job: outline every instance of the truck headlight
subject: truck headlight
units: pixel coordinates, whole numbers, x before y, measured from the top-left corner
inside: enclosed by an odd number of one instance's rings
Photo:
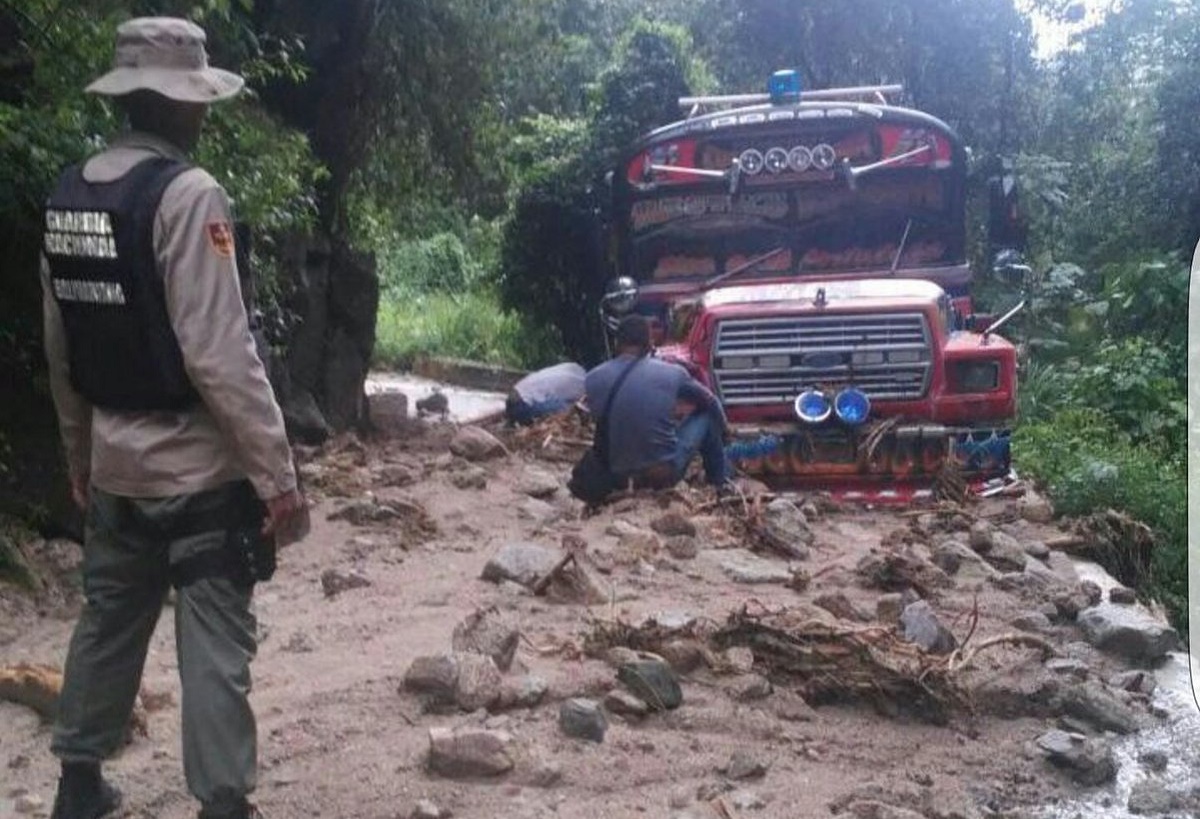
[[[973,360],[971,361],[956,361],[948,363],[948,372],[950,388],[954,393],[977,393],[995,391],[999,386],[999,363],[993,360]]]
[[[816,390],[809,390],[802,393],[795,399],[794,406],[795,413],[800,420],[813,424],[822,422],[829,418],[833,410],[831,403],[825,394]]]
[[[834,409],[839,419],[848,425],[855,426],[861,424],[866,421],[869,415],[871,405],[868,396],[860,390],[852,388],[847,388],[838,393],[834,402]]]

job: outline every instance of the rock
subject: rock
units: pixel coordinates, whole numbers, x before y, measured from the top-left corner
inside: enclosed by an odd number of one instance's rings
[[[687,535],[678,535],[666,539],[663,545],[668,554],[672,557],[678,560],[690,560],[695,558],[699,552],[699,546],[695,537]]]
[[[45,807],[45,803],[43,799],[37,795],[25,793],[16,798],[14,806],[18,814],[33,814],[42,812]]]
[[[286,395],[282,396],[281,409],[289,438],[310,445],[318,445],[326,441],[332,434],[332,430],[320,410],[312,393],[302,389],[291,389]]]
[[[980,582],[989,580],[996,575],[996,571],[975,551],[959,540],[949,537],[937,543],[931,551],[931,561],[948,575],[956,575],[960,580],[968,582]]]
[[[769,765],[745,751],[739,750],[733,753],[729,762],[720,771],[731,780],[744,780],[761,778],[766,775]]]
[[[786,583],[791,580],[792,574],[786,565],[761,558],[744,549],[722,550],[719,560],[721,569],[735,582],[747,584]]]
[[[530,774],[530,781],[534,786],[542,788],[549,788],[559,783],[563,777],[563,770],[561,764],[554,760],[540,760],[534,765]]]
[[[1078,616],[1077,621],[1089,643],[1105,651],[1119,655],[1134,663],[1150,665],[1161,660],[1178,645],[1179,639],[1174,629],[1138,609],[1107,603],[1101,603],[1083,611]]]
[[[1156,815],[1170,812],[1175,806],[1175,800],[1173,795],[1161,781],[1156,779],[1143,779],[1132,787],[1127,804],[1128,811],[1132,814],[1139,815]]]
[[[908,605],[903,611],[900,620],[905,639],[915,643],[930,653],[939,654],[948,654],[957,647],[957,641],[952,634],[940,621],[927,601],[921,600]]]
[[[541,524],[547,524],[553,522],[562,515],[562,511],[552,504],[538,498],[530,497],[520,502],[517,509],[518,517]]]
[[[1138,756],[1138,760],[1146,769],[1156,773],[1162,773],[1168,767],[1169,761],[1168,755],[1164,751],[1157,749],[1152,749],[1143,752]]]
[[[1045,561],[1046,565],[1057,575],[1062,582],[1073,586],[1079,582],[1078,570],[1072,558],[1064,552],[1052,550]]]
[[[618,680],[655,711],[677,709],[682,703],[682,690],[674,671],[664,661],[651,659],[642,659],[624,664],[618,669]]]
[[[1120,586],[1115,586],[1109,590],[1109,601],[1114,604],[1129,605],[1134,605],[1137,601],[1137,595],[1135,591],[1126,587]]]
[[[1076,590],[1059,592],[1052,599],[1052,603],[1055,607],[1059,618],[1067,622],[1074,622],[1080,612],[1091,604],[1086,594],[1076,588]]]
[[[449,447],[452,453],[469,461],[476,462],[498,457],[505,455],[507,451],[502,443],[487,431],[475,426],[468,426],[459,430],[451,441]]]
[[[497,583],[506,580],[512,580],[526,586],[531,585],[554,568],[561,558],[560,551],[531,543],[511,542],[503,546],[486,564],[481,576],[484,580]]]
[[[1025,612],[1012,619],[1010,623],[1013,627],[1026,632],[1038,633],[1047,631],[1052,628],[1051,622],[1047,616],[1040,612]]]
[[[1018,513],[1024,519],[1032,523],[1045,524],[1052,522],[1054,515],[1053,507],[1048,500],[1031,490],[1027,490],[1025,495],[1017,500],[1016,505]]]
[[[390,464],[383,467],[376,473],[378,482],[387,487],[403,487],[415,483],[418,474],[412,469],[402,464]]]
[[[743,646],[735,646],[725,650],[723,655],[725,662],[732,671],[743,674],[753,671],[755,659],[753,652],[750,648]]]
[[[889,625],[899,622],[901,614],[906,604],[903,595],[899,593],[889,593],[880,596],[876,602],[876,620]]]
[[[804,515],[807,522],[811,524],[819,519],[822,513],[817,504],[809,499],[801,504],[799,508]]]
[[[1099,683],[1093,681],[1074,686],[1065,686],[1059,693],[1056,699],[1056,706],[1058,711],[1085,721],[1104,731],[1113,731],[1120,734],[1130,734],[1138,728],[1138,720],[1134,711],[1118,699]]]
[[[751,702],[764,699],[772,694],[773,688],[769,680],[759,674],[741,674],[733,679],[726,689],[735,701],[742,702]]]
[[[1139,670],[1134,670],[1115,675],[1109,680],[1109,684],[1115,689],[1134,692],[1149,696],[1153,694],[1157,687],[1157,682],[1153,674]]]
[[[842,592],[831,592],[819,596],[812,601],[814,605],[827,611],[840,619],[858,622],[867,622],[872,618],[862,611]]]
[[[1088,580],[1080,581],[1078,588],[1086,597],[1090,606],[1094,606],[1100,603],[1103,599],[1103,591],[1099,585],[1092,581]]]
[[[478,709],[491,707],[499,701],[501,692],[502,679],[499,671],[491,657],[478,654],[466,653],[454,655],[458,665],[458,672],[455,689],[455,701],[464,711],[474,711]]]
[[[476,466],[469,467],[456,472],[450,476],[450,482],[456,488],[462,490],[486,490],[488,478],[486,471]]]
[[[514,763],[510,751],[512,736],[504,731],[470,727],[451,728],[435,727],[429,730],[430,744],[429,765],[434,772],[449,777],[471,777],[500,775],[512,769]]]
[[[491,657],[499,671],[507,671],[512,664],[519,641],[519,631],[514,625],[503,618],[495,608],[478,609],[457,625],[454,630],[452,638],[452,646],[455,652],[471,652]]]
[[[809,549],[815,538],[804,514],[795,504],[785,498],[778,498],[768,504],[763,514],[762,536],[770,547],[797,560],[806,560],[809,555]]]
[[[811,722],[817,719],[817,712],[799,695],[792,692],[783,691],[774,698],[773,703],[775,712],[780,719],[789,722]]]
[[[1064,658],[1052,658],[1047,660],[1044,665],[1047,670],[1055,674],[1072,677],[1081,680],[1086,679],[1090,673],[1088,665],[1079,659],[1063,657]]]
[[[621,689],[615,689],[607,693],[603,701],[604,708],[612,713],[625,716],[642,717],[649,713],[650,709],[646,703],[631,693]]]
[[[314,651],[316,647],[312,639],[308,633],[303,631],[296,631],[291,634],[289,638],[281,647],[281,651],[292,653],[310,653]]]
[[[603,711],[597,703],[591,700],[580,698],[565,700],[560,708],[559,723],[561,730],[568,736],[598,743],[603,741],[607,727],[607,722]]]
[[[410,815],[412,819],[443,819],[450,814],[443,813],[442,809],[435,803],[430,800],[423,799],[418,801]]]
[[[1039,560],[1045,560],[1049,557],[1050,551],[1044,542],[1038,541],[1031,541],[1024,544],[1025,553],[1029,556]]]
[[[692,801],[692,797],[691,790],[685,786],[678,786],[672,789],[668,797],[668,807],[677,810],[688,807]]]
[[[320,575],[321,586],[326,597],[332,597],[343,592],[354,589],[367,587],[371,586],[371,581],[357,570],[348,570],[328,569]]]
[[[408,403],[407,396],[400,392],[383,392],[368,396],[367,401],[367,406],[371,427],[386,437],[395,437],[403,435],[407,432],[408,424]]]
[[[1024,547],[1013,537],[1004,532],[996,531],[991,534],[991,546],[983,555],[984,559],[991,565],[1001,571],[1021,571],[1025,568],[1027,560]]]
[[[546,499],[555,495],[561,486],[558,478],[542,469],[530,468],[523,475],[518,483],[518,488],[522,493],[538,499]]]
[[[766,801],[758,794],[752,791],[738,789],[730,793],[727,798],[734,808],[743,811],[755,811],[766,807]]]
[[[1036,744],[1043,750],[1051,763],[1067,770],[1075,781],[1088,786],[1100,785],[1113,780],[1116,774],[1116,764],[1111,747],[1104,741],[1062,731],[1054,730],[1040,736]]]
[[[522,708],[532,708],[538,705],[544,698],[549,688],[547,680],[535,675],[526,675],[516,680],[506,679],[501,684],[499,699],[496,704],[499,709]]]
[[[605,529],[605,534],[619,540],[629,535],[645,534],[648,531],[622,519],[618,519],[610,523]]]
[[[695,538],[698,533],[696,526],[690,519],[678,512],[670,512],[657,518],[650,523],[651,529],[664,537],[688,536]]]
[[[695,639],[675,639],[667,642],[659,647],[660,654],[672,669],[681,674],[689,674],[705,664],[705,650]]]
[[[0,700],[11,702],[30,708],[45,720],[52,720],[56,717],[58,700],[62,685],[62,673],[51,666],[24,663],[17,664],[0,668]]]
[[[410,666],[404,677],[403,687],[412,691],[432,695],[435,700],[445,703],[454,702],[459,672],[459,664],[456,656],[448,654],[418,656]]]
[[[992,548],[994,530],[991,524],[986,521],[980,521],[974,522],[969,531],[969,547],[981,555],[987,552]]]

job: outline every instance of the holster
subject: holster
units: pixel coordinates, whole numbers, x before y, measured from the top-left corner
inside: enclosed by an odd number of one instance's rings
[[[174,527],[173,536],[179,537],[223,530],[226,535],[222,547],[207,549],[188,556],[170,565],[170,581],[177,590],[206,577],[226,577],[239,586],[247,587],[271,579],[276,569],[276,546],[274,537],[262,535],[262,527],[267,515],[266,508],[248,481],[237,485],[231,508],[227,507],[209,514],[193,516]]]

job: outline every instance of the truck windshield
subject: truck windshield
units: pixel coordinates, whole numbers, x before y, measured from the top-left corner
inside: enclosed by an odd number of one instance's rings
[[[909,232],[897,265],[898,270],[936,266],[962,261],[961,221],[948,212],[945,183],[937,174],[905,172],[882,178],[864,178],[856,191],[836,180],[782,190],[750,191],[733,198],[722,193],[682,195],[676,190],[661,196],[648,196],[635,202],[630,210],[631,260],[635,275],[642,281],[702,280],[742,267],[761,255],[771,255],[739,273],[737,278],[793,276],[801,278],[832,273],[878,272],[890,270],[907,228]]]

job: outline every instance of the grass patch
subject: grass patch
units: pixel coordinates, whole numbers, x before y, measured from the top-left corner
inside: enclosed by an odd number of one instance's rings
[[[1156,535],[1149,587],[1142,590],[1162,601],[1179,631],[1186,634],[1188,591],[1187,563],[1186,458],[1182,453],[1169,455],[1136,445],[1105,415],[1094,409],[1073,407],[1059,411],[1044,420],[1023,424],[1014,437],[1014,458],[1019,469],[1044,486],[1057,511],[1066,515],[1085,515],[1110,508],[1120,511],[1150,526]]]
[[[530,370],[558,360],[561,349],[553,333],[534,326],[520,315],[502,308],[498,298],[487,289],[479,289],[465,293],[431,292],[407,295],[392,293],[384,296],[378,313],[375,365],[406,369],[419,354],[457,357]]]

